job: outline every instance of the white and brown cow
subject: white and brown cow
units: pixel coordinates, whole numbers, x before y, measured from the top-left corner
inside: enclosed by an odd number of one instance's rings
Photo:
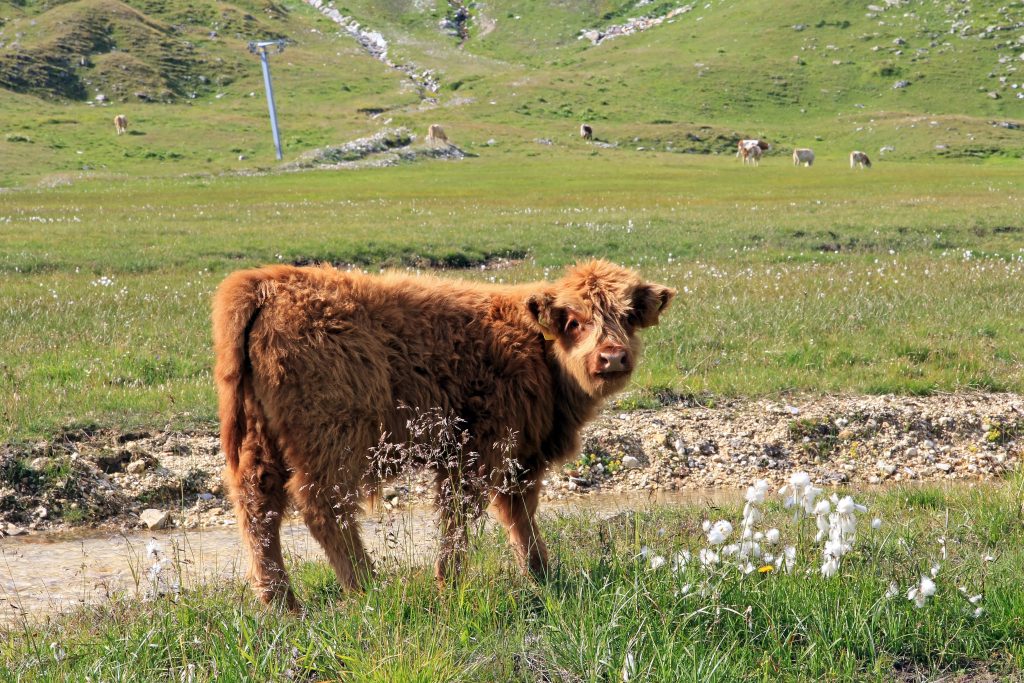
[[[867,154],[861,151],[852,151],[849,158],[850,162],[850,169],[861,168],[871,168],[872,164]]]
[[[114,117],[114,123],[117,136],[123,134],[127,132],[128,122],[127,118],[124,114],[119,114]]]
[[[580,127],[580,137],[585,140],[593,140],[593,129],[590,125],[583,123]]]
[[[742,158],[745,165],[749,163],[757,167],[762,156],[762,149],[758,144],[753,144],[742,148],[741,151]]]
[[[742,139],[738,141],[736,157],[744,157],[743,153],[744,149],[754,146],[758,147],[763,152],[769,151],[771,148],[770,144],[766,141],[761,139]]]

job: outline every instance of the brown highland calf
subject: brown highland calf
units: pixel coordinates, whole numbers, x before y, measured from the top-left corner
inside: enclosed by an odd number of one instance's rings
[[[222,443],[227,464],[225,473],[251,560],[250,578],[263,601],[278,599],[297,607],[284,567],[279,534],[281,518],[289,499],[296,504],[313,536],[322,545],[343,589],[357,587],[373,570],[358,533],[356,509],[394,470],[377,462],[382,446],[427,440],[404,409],[431,411],[457,419],[463,436],[462,448],[426,465],[436,471],[441,521],[441,547],[435,569],[439,583],[455,575],[461,564],[468,524],[490,501],[522,566],[539,575],[546,571],[547,553],[534,518],[545,468],[578,452],[580,428],[596,414],[605,398],[627,386],[641,347],[635,331],[655,324],[676,291],[641,279],[633,272],[600,260],[572,266],[560,281],[498,286],[397,274],[371,276],[324,267],[275,266],[233,273],[220,285],[213,303],[213,323]]]

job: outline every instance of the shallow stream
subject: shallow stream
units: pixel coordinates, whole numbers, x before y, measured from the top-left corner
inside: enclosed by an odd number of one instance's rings
[[[172,571],[164,572],[185,588],[213,580],[244,578],[247,563],[236,526],[194,530],[112,532],[95,530],[4,538],[0,542],[0,627],[8,627],[118,595],[141,596],[154,589],[150,571],[155,559],[147,556],[147,546],[155,541]],[[431,562],[435,551],[436,519],[432,509],[420,507],[384,513],[368,513],[361,518],[362,537],[376,560],[397,560],[414,564]],[[601,518],[656,503],[710,505],[740,500],[739,491],[705,490],[654,494],[593,493],[585,498],[541,503],[541,515],[568,514],[591,511]],[[297,516],[284,521],[281,535],[286,557],[291,562],[306,559],[323,559],[323,553]]]

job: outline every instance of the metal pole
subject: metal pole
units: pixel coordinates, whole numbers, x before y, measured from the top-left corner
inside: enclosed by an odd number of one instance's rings
[[[266,46],[261,46],[259,53],[265,85],[266,94],[276,153],[277,160],[282,160],[282,151],[278,126],[274,97],[272,84],[269,67],[269,63]]]
[[[265,86],[268,106],[276,152],[277,160],[282,160],[282,152],[272,85],[269,67],[268,47],[276,46],[278,52],[282,52],[287,41],[282,39],[267,41],[253,41],[249,43],[248,48],[250,52],[259,54]]]

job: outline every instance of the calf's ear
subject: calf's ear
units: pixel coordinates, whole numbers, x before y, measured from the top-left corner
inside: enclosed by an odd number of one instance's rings
[[[533,294],[526,299],[526,307],[530,316],[540,329],[545,338],[549,340],[554,339],[557,321],[553,320],[554,308],[554,296],[546,292]]]
[[[633,307],[637,327],[649,327],[655,325],[659,322],[659,315],[668,305],[676,293],[675,289],[651,283],[647,283],[636,288],[633,297]]]

